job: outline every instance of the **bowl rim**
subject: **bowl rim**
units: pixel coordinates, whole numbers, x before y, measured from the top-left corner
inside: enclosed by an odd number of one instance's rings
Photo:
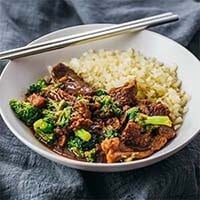
[[[120,167],[124,167],[133,166],[138,164],[143,166],[134,167],[134,169],[140,168],[144,167],[148,165],[151,165],[166,158],[180,150],[185,146],[200,132],[200,128],[196,130],[193,134],[192,133],[189,139],[187,139],[183,140],[179,146],[176,146],[172,148],[166,152],[161,153],[152,157],[152,155],[146,158],[135,160],[129,162],[115,163],[93,163],[80,161],[71,159],[55,153],[56,152],[47,152],[46,150],[36,146],[31,143],[31,141],[28,141],[21,136],[15,128],[14,129],[11,122],[10,124],[9,118],[6,118],[3,113],[3,110],[0,106],[0,113],[4,122],[15,136],[23,143],[31,149],[36,152],[42,156],[58,163],[67,164],[74,168],[77,168],[90,171],[89,169],[85,169],[84,167],[88,167],[93,168],[99,167],[103,169],[107,168]],[[40,37],[34,40],[27,44],[27,46],[36,43],[42,39],[46,39],[45,38],[58,33],[62,31],[69,30],[78,29],[81,27],[91,28],[95,26],[108,26],[113,24],[105,23],[96,23],[94,24],[79,25],[61,29],[58,30],[47,34]],[[165,36],[160,34],[153,31],[147,30],[145,28],[144,32],[149,32],[157,37],[164,39],[172,43],[174,43],[180,48],[188,53],[195,60],[199,62],[198,58],[187,49],[186,48],[175,41]],[[5,67],[4,68],[0,76],[0,81],[1,83],[1,79],[12,61],[9,61]],[[81,167],[76,167],[76,166],[80,166]],[[122,170],[117,170],[120,171]]]

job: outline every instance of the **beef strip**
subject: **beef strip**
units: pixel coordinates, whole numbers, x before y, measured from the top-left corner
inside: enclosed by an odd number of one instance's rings
[[[62,148],[63,148],[67,141],[67,136],[65,135],[63,135],[59,137],[58,140],[57,145]]]
[[[106,125],[111,126],[113,126],[111,127],[115,130],[119,130],[121,127],[120,121],[117,117],[113,117],[108,119],[107,118]]]
[[[150,113],[149,108],[150,104],[152,103],[145,99],[139,99],[141,100],[137,99],[137,107],[139,107],[142,113],[146,114],[147,115],[151,114]]]
[[[37,107],[39,107],[39,108],[44,106],[46,102],[46,99],[43,97],[37,94],[34,93],[28,97],[27,100],[29,102],[33,105]]]
[[[122,135],[121,139],[124,144],[131,147],[136,149],[143,150],[149,148],[149,145],[151,141],[151,137],[152,138],[150,133],[145,133],[141,134],[142,130],[141,126],[136,123],[132,121],[129,121],[126,126],[122,133]]]
[[[101,135],[103,134],[103,130],[105,125],[104,121],[100,119],[93,119],[93,122],[91,126],[90,127],[91,132],[96,134]]]
[[[160,102],[156,102],[158,103],[151,103],[148,107],[150,115],[155,116],[153,115],[157,116],[156,115],[158,116],[161,115],[169,116],[170,112],[167,106],[164,105]]]
[[[117,88],[113,88],[109,91],[109,95],[122,106],[130,105],[134,105],[135,101],[135,97],[137,92],[136,81],[134,80],[132,81],[127,83],[122,86]]]
[[[91,113],[89,109],[89,105],[88,107],[87,103],[81,101],[77,101],[76,103],[75,101],[74,107],[73,107],[75,111],[74,113],[75,113],[73,117],[71,118],[70,123],[70,129],[74,130],[73,131],[77,130],[81,128],[85,128],[88,129],[92,124],[91,117]]]
[[[91,118],[91,112],[89,108],[89,105],[86,103],[81,101],[77,101],[76,103],[75,101],[74,107],[75,111],[79,113],[83,118]]]
[[[53,67],[53,68],[51,73],[52,77],[55,82],[61,82],[64,84],[64,88],[62,85],[62,89],[66,91],[68,93],[75,96],[82,95],[92,95],[94,91],[93,91],[92,87],[88,86],[90,85],[88,84],[70,68],[62,63],[60,63]]]
[[[75,97],[72,95],[71,95],[64,91],[59,88],[55,88],[57,89],[53,89],[49,91],[48,92],[46,95],[47,97],[51,99],[56,101],[60,101],[64,99],[66,101],[69,103],[73,103],[75,101],[76,97]]]
[[[176,134],[175,130],[173,128],[166,126],[160,126],[158,129],[158,134],[163,136],[167,138],[168,140],[174,138]]]
[[[69,128],[73,130],[74,131],[75,131],[82,128],[87,129],[89,129],[92,124],[92,121],[90,119],[86,119],[82,117],[79,115],[75,116],[77,117],[72,117],[71,121],[70,126]]]

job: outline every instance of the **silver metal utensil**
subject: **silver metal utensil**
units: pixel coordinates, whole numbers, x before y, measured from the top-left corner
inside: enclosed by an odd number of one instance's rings
[[[112,25],[108,27],[82,33],[64,37],[48,41],[49,42],[44,42],[19,48],[14,49],[2,52],[0,52],[0,60],[7,59],[13,59],[28,56],[37,54],[62,48],[74,45],[82,44],[88,42],[115,36],[121,34],[133,31],[132,32],[140,30],[169,22],[175,21],[178,20],[178,15],[168,12],[170,13],[166,13],[149,17],[132,21],[131,21],[116,25]]]

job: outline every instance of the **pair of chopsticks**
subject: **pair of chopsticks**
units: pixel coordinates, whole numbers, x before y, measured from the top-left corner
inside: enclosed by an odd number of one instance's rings
[[[39,54],[45,52],[54,50],[59,49],[70,46],[84,43],[114,36],[132,31],[132,32],[140,30],[158,25],[178,20],[178,15],[176,15],[170,12],[162,14],[161,14],[136,20],[123,23],[116,25],[112,25],[108,27],[82,33],[59,38],[57,39],[51,40],[47,42],[44,42],[31,45],[10,50],[2,52],[0,52],[0,60],[8,59],[13,60],[13,59],[32,55]]]

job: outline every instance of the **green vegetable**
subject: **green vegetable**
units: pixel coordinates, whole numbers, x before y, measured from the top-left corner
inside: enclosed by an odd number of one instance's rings
[[[87,99],[82,95],[78,95],[76,100],[79,101],[83,102],[84,103],[89,103],[89,100]]]
[[[30,86],[26,94],[28,96],[34,93],[38,93],[42,91],[41,90],[45,87],[47,87],[47,84],[45,80],[43,79],[38,80],[36,83],[35,83],[31,85]]]
[[[62,100],[59,102],[49,99],[47,103],[47,109],[53,111],[59,111],[63,109],[67,106],[68,106],[67,102],[64,100]]]
[[[58,118],[56,124],[61,127],[64,127],[68,125],[70,120],[71,112],[71,107],[67,107],[65,108],[61,111],[56,113],[58,116]]]
[[[45,109],[42,111],[43,117],[45,120],[46,121],[50,123],[55,125],[56,124],[57,116],[56,117],[55,112],[47,109]]]
[[[72,108],[68,106],[67,102],[63,100],[59,102],[53,101],[54,100],[49,100],[47,103],[47,108],[43,110],[43,115],[46,120],[54,124],[55,125],[62,127],[66,127],[69,123],[71,115],[72,109]]]
[[[133,107],[131,108],[126,111],[126,115],[128,116],[129,120],[135,120],[135,119],[137,115],[140,111],[141,110],[137,107]]]
[[[53,131],[54,126],[50,123],[48,122],[44,119],[40,119],[38,120],[33,124],[34,130],[37,130],[35,131],[39,130],[45,133],[49,133]]]
[[[80,158],[84,158],[89,162],[94,162],[96,158],[96,154],[95,145],[94,140],[92,140],[92,139],[88,142],[83,141],[82,139],[76,136],[74,138],[70,138],[70,139],[67,144],[68,147],[70,151],[72,151],[76,156]]]
[[[92,149],[95,148],[96,144],[98,143],[99,139],[96,135],[92,135],[91,139],[87,142],[82,140],[82,139],[77,136],[70,137],[68,141],[67,146],[70,150],[71,149],[75,147],[83,151],[87,151]]]
[[[108,138],[119,137],[120,133],[113,129],[108,129],[110,130],[106,130],[104,134],[104,137],[110,139]]]
[[[41,139],[47,143],[49,143],[53,142],[55,138],[55,133],[54,135],[53,130],[54,126],[50,123],[46,121],[44,120],[46,119],[40,119],[36,121],[33,125],[34,130],[38,135]]]
[[[84,158],[84,151],[76,147],[72,147],[71,149],[70,147],[70,151],[72,151],[76,156],[80,158]]]
[[[68,148],[70,149],[74,148],[83,149],[84,141],[78,137],[73,137],[75,138],[70,138],[67,144]]]
[[[142,113],[141,113],[139,108],[137,107],[133,107],[126,111],[126,115],[128,116],[129,120],[132,120],[136,122],[142,126],[152,125],[156,126],[157,125],[163,125],[171,127],[172,126],[172,122],[169,118],[168,116],[149,116]],[[147,128],[151,128],[153,127],[149,127]]]
[[[97,90],[96,93],[97,96],[107,95],[107,92],[103,90]]]
[[[88,151],[85,151],[84,154],[84,156],[88,162],[94,162],[96,159],[96,149],[94,148]]]
[[[9,101],[9,104],[11,108],[14,112],[17,117],[18,118],[23,121],[23,122],[29,126],[33,124],[35,121],[41,117],[41,110],[39,108],[35,107],[31,104],[27,102],[14,99],[13,99]]]
[[[84,129],[80,129],[75,131],[75,135],[80,138],[84,141],[88,142],[91,138],[91,134],[89,132]]]
[[[103,95],[96,97],[96,99],[95,100],[102,105],[101,111],[103,112],[105,116],[109,116],[114,114],[115,115],[119,116],[120,115],[122,111],[118,103],[113,101],[113,99],[108,95]]]
[[[145,124],[159,125],[163,125],[171,127],[172,126],[172,122],[169,118],[168,116],[148,116],[146,120],[145,119]]]

